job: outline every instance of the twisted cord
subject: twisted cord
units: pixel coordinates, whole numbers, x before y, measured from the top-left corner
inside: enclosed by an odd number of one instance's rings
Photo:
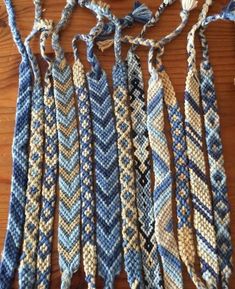
[[[52,48],[54,49],[56,57],[57,58],[61,60],[64,58],[64,52],[59,42],[59,34],[62,29],[64,29],[67,24],[76,5],[76,0],[67,0],[66,3],[66,4],[62,12],[60,21],[57,24],[54,29],[52,36]]]
[[[59,43],[59,31],[64,28],[68,21],[76,2],[68,0],[66,5],[62,13],[61,19],[55,28],[52,38],[52,45],[55,51],[56,57],[52,67],[52,74],[54,86],[54,91],[56,107],[56,117],[58,133],[59,147],[59,226],[58,231],[59,239],[58,243],[59,259],[59,265],[62,273],[61,280],[61,289],[68,289],[71,283],[71,279],[74,273],[78,270],[80,262],[80,215],[81,211],[80,180],[80,159],[78,130],[77,126],[76,107],[74,96],[74,91],[72,79],[72,71],[64,56],[63,50]]]
[[[204,4],[197,23],[192,28],[188,35],[187,52],[188,50],[188,73],[186,78],[185,97],[184,106],[185,104],[185,119],[186,137],[189,166],[190,182],[194,214],[194,226],[196,234],[197,244],[197,249],[199,257],[202,275],[203,279],[206,281],[208,288],[217,288],[218,283],[219,271],[217,251],[215,231],[211,198],[206,175],[206,166],[203,148],[203,141],[201,115],[199,84],[199,81],[196,68],[196,54],[194,41],[194,37],[196,32],[205,18],[212,1],[206,1]]]
[[[6,9],[8,14],[8,20],[12,35],[21,56],[21,62],[19,66],[19,85],[17,103],[16,108],[15,127],[12,148],[12,163],[13,167],[11,181],[11,194],[9,208],[9,212],[7,228],[0,266],[0,289],[10,289],[13,281],[15,271],[18,266],[23,238],[23,229],[25,217],[24,211],[25,209],[25,198],[27,186],[28,164],[28,150],[30,130],[31,100],[32,86],[31,88],[32,76],[30,64],[26,50],[20,34],[16,24],[14,7],[11,0],[5,0]]]
[[[146,288],[163,288],[163,283],[157,247],[156,237],[154,233],[155,221],[154,223],[153,202],[151,188],[151,170],[148,133],[147,128],[147,118],[145,101],[143,77],[141,69],[140,59],[139,58],[132,49],[130,49],[127,56],[128,76],[128,84],[130,99],[131,117],[133,133],[132,131],[133,141],[135,170],[136,180],[135,178],[136,186],[136,196],[138,213],[138,217],[140,240],[140,245],[142,256],[142,260],[144,275],[144,279]]]
[[[188,66],[188,70],[192,70],[196,69],[196,52],[194,40],[195,36],[195,34],[203,22],[207,15],[209,10],[209,7],[212,5],[213,1],[214,0],[205,0],[204,5],[203,3],[202,9],[199,15],[198,22],[195,24],[193,26],[189,32],[187,38],[187,46],[188,60],[187,58]]]
[[[114,15],[113,15],[109,6],[101,1],[91,0],[93,1],[84,1],[80,0],[79,2],[81,6],[84,6],[89,9],[93,11],[98,15],[103,15],[101,16],[105,17],[113,23],[115,27],[115,34],[114,38],[117,40],[121,39],[121,34],[122,28],[120,22],[120,20]],[[114,50],[115,58],[116,62],[120,62],[121,64],[121,41],[114,41]]]
[[[183,288],[182,271],[177,245],[174,235],[173,229],[172,206],[172,179],[170,165],[170,157],[164,130],[163,100],[164,96],[163,84],[161,79],[157,74],[157,70],[150,70],[151,76],[149,82],[147,98],[147,125],[151,149],[152,151],[154,175],[155,179],[153,196],[154,200],[155,228],[155,232],[160,256],[163,268],[164,276],[164,288]]]
[[[44,128],[45,132],[45,139],[44,150],[45,154],[44,163],[44,172],[42,190],[41,209],[40,213],[39,234],[37,252],[37,257],[36,288],[49,289],[50,285],[51,267],[51,257],[53,234],[53,228],[55,208],[56,196],[57,169],[58,163],[58,142],[56,122],[56,113],[55,102],[52,83],[52,64],[51,60],[45,53],[45,42],[52,32],[52,26],[49,20],[40,36],[40,48],[43,59],[49,64],[44,78],[44,95],[45,117],[45,124]]]
[[[214,216],[214,221],[216,233],[217,248],[222,288],[226,289],[229,288],[229,279],[232,273],[232,248],[230,226],[230,210],[228,198],[228,192],[226,180],[226,174],[224,166],[223,150],[220,129],[220,120],[218,112],[218,107],[214,82],[214,76],[212,67],[209,58],[209,53],[207,40],[204,32],[205,28],[201,28],[199,31],[200,38],[203,51],[203,59],[200,68],[200,83],[204,121],[206,141],[209,165],[210,177],[213,200]]]
[[[89,289],[96,288],[95,281],[97,262],[97,252],[95,238],[95,232],[96,228],[95,221],[95,195],[93,183],[93,149],[92,145],[93,137],[92,133],[91,108],[89,93],[87,87],[85,72],[84,67],[79,58],[78,49],[76,43],[79,38],[87,42],[88,37],[93,38],[99,34],[103,27],[103,22],[101,17],[97,16],[98,21],[96,26],[91,30],[88,36],[80,35],[75,36],[73,40],[73,46],[75,62],[73,68],[73,73],[74,81],[78,103],[79,127],[80,137],[80,162],[81,190],[82,212],[82,242],[83,264],[87,282]]]
[[[30,47],[30,40],[40,31],[35,27],[26,39],[25,44],[32,70],[34,74],[34,82],[32,95],[31,118],[30,138],[29,149],[30,149],[29,156],[28,180],[26,193],[25,216],[24,235],[21,259],[19,269],[19,288],[25,288],[29,289],[35,287],[36,275],[36,266],[37,246],[41,198],[42,176],[43,172],[44,142],[44,114],[43,91],[41,80],[40,70],[38,65],[37,60]]]
[[[153,15],[147,23],[143,26],[141,31],[138,37],[142,38],[148,29],[150,27],[156,25],[156,24],[160,19],[161,15],[163,14],[166,9],[167,8],[175,2],[175,0],[166,0],[168,1],[163,1],[158,8],[155,13],[155,15]],[[132,47],[131,47],[133,51],[139,46],[137,45],[132,44]]]
[[[223,10],[219,13],[211,16],[207,16],[202,22],[202,26],[206,28],[207,25],[212,22],[219,20],[226,20],[235,21],[235,2],[234,0],[230,0]]]
[[[171,42],[174,38],[180,34],[188,22],[189,12],[197,6],[197,1],[193,1],[188,4],[188,2],[183,0],[182,5],[182,10],[180,13],[181,21],[177,28],[172,31],[171,33],[164,37],[160,40],[157,41],[153,39],[147,39],[143,38],[143,34],[141,32],[140,37],[126,36],[122,37],[121,40],[124,43],[128,43],[132,44],[132,49],[136,49],[136,47],[140,45],[149,47],[153,49],[153,48],[164,47],[167,43]],[[111,46],[114,42],[112,39],[108,39],[110,40],[96,42],[99,49],[103,51]],[[142,30],[145,32],[147,28]]]

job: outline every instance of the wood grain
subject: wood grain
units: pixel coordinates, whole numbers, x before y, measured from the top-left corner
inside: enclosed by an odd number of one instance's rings
[[[224,147],[225,164],[228,177],[229,197],[232,209],[235,204],[235,165],[235,155],[234,151],[235,145],[235,88],[234,84],[235,70],[235,47],[234,24],[220,21],[209,26],[207,33],[209,43],[211,60],[214,66],[215,76],[222,130],[222,136]],[[18,84],[18,66],[20,58],[13,42],[7,22],[7,16],[4,5],[3,0],[0,0],[0,124],[0,250],[2,250],[5,234],[8,210],[11,172],[11,146],[14,127],[15,108]],[[187,27],[180,37],[167,46],[164,61],[165,65],[174,85],[178,99],[182,105],[186,68],[186,40],[187,32],[196,20],[203,1],[199,1],[198,8],[193,11],[190,17],[190,21]],[[69,25],[61,35],[62,44],[66,52],[66,56],[72,63],[73,59],[71,41],[75,34],[88,32],[95,23],[95,18],[90,11],[78,7],[74,12]],[[147,36],[157,39],[169,32],[179,23],[179,14],[180,4],[178,0],[173,6],[167,10],[157,26],[149,30]],[[14,1],[16,10],[17,22],[24,37],[31,31],[33,22],[33,1],[29,0]],[[57,21],[60,17],[65,0],[51,0],[44,3],[45,11],[45,17]],[[107,1],[117,16],[124,16],[132,9],[133,1],[121,0]],[[59,288],[60,280],[60,275],[58,267],[56,245],[56,237],[57,233],[55,224],[55,236],[53,254],[53,270],[51,288]],[[114,62],[113,51],[110,49],[103,54],[98,51],[97,53],[104,68],[108,73],[111,84],[111,68]],[[84,279],[82,269],[74,276],[71,288],[87,288]],[[147,48],[139,48],[138,52],[142,61],[146,85],[149,76],[146,63],[147,57]],[[115,283],[115,289],[127,289],[128,287],[124,271],[117,279]],[[226,2],[225,0],[216,0],[210,14],[218,12]],[[146,4],[154,11],[159,4],[160,0],[145,0]],[[233,244],[235,244],[235,210],[231,211]],[[38,56],[39,62],[43,64],[39,54],[39,47],[37,39],[32,41],[33,50]],[[194,288],[186,273],[184,273],[185,288],[189,289]],[[85,46],[81,44],[80,51],[82,59],[89,70],[85,57]],[[141,25],[137,24],[131,31],[125,32],[135,35],[140,31]],[[231,280],[231,288],[235,288],[235,273]],[[103,287],[102,280],[98,278],[98,289]],[[125,57],[128,45],[123,47],[123,57]],[[48,53],[53,53],[48,42]],[[13,288],[17,288],[17,279]],[[199,53],[199,47],[197,43]]]

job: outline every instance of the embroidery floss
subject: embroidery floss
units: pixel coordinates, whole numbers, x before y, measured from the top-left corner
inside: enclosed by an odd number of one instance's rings
[[[8,14],[8,19],[13,38],[21,56],[21,62],[19,66],[19,85],[17,103],[16,109],[15,128],[12,149],[12,162],[13,166],[11,182],[11,196],[7,229],[0,267],[0,289],[10,289],[13,281],[15,271],[18,266],[23,237],[23,229],[25,217],[24,213],[25,207],[25,198],[27,185],[28,163],[28,150],[30,130],[31,98],[32,86],[31,88],[32,76],[30,64],[27,53],[16,24],[14,7],[11,0],[5,0],[6,9]]]
[[[39,228],[39,233],[37,253],[37,257],[36,288],[49,289],[50,285],[51,267],[51,256],[53,233],[53,227],[55,207],[58,159],[58,142],[56,122],[56,110],[52,84],[52,74],[51,76],[52,63],[51,59],[45,55],[45,43],[47,39],[52,33],[53,26],[52,21],[42,20],[43,28],[40,38],[40,44],[41,54],[44,60],[47,62],[48,66],[44,79],[44,97],[45,119],[45,127],[44,125],[45,134],[44,153],[45,151],[44,166],[44,171],[42,191],[41,206]]]
[[[58,227],[59,241],[58,247],[59,253],[59,263],[62,274],[61,281],[61,289],[67,289],[70,287],[72,275],[78,270],[80,262],[80,214],[81,210],[80,187],[80,175],[79,144],[77,122],[72,75],[71,69],[64,56],[63,50],[59,43],[59,32],[66,24],[76,3],[75,1],[68,0],[62,14],[61,20],[56,26],[52,36],[52,45],[55,51],[56,57],[52,67],[52,73],[54,85],[54,91],[56,106],[56,112],[59,146],[59,229]]]

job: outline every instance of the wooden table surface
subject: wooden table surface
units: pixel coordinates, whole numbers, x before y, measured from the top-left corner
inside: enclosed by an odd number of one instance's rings
[[[207,33],[209,43],[211,60],[214,66],[215,78],[221,121],[225,163],[228,179],[229,198],[232,209],[235,204],[235,152],[235,88],[234,84],[235,70],[235,46],[234,27],[233,23],[219,21],[209,26]],[[0,0],[0,251],[2,250],[7,222],[11,174],[11,148],[14,126],[15,110],[18,82],[18,66],[20,57],[13,42],[7,22],[7,16],[4,5],[3,0]],[[172,43],[167,46],[164,58],[164,62],[174,85],[178,99],[182,105],[186,68],[186,40],[187,32],[197,19],[203,1],[199,1],[199,5],[191,14],[189,23],[183,33]],[[88,32],[95,23],[95,17],[88,10],[77,7],[73,14],[71,21],[61,35],[62,44],[66,52],[66,56],[72,63],[73,57],[71,46],[71,39],[75,34]],[[180,0],[176,3],[165,12],[156,28],[151,28],[146,36],[157,39],[169,32],[179,23]],[[17,22],[24,38],[33,27],[33,0],[14,0],[17,18]],[[65,0],[42,1],[45,9],[44,14],[46,18],[58,21]],[[116,16],[124,16],[132,9],[133,1],[127,0],[107,0]],[[53,270],[51,288],[59,288],[60,280],[56,246],[56,229],[53,252]],[[111,48],[103,54],[97,51],[100,61],[108,73],[110,80],[112,66],[114,62],[113,52]],[[86,288],[82,269],[74,275],[71,288]],[[149,76],[146,63],[147,57],[147,49],[139,47],[138,52],[141,57],[146,84]],[[125,272],[122,272],[115,282],[115,289],[128,289]],[[226,2],[226,0],[216,0],[210,14],[218,12]],[[145,0],[146,4],[154,11],[160,5],[160,0]],[[231,218],[233,243],[235,246],[235,210],[231,210]],[[37,39],[32,41],[33,49],[43,67],[43,63],[40,57]],[[184,271],[185,283],[185,288],[190,289],[194,287]],[[125,33],[136,35],[142,26],[137,24],[134,28]],[[85,54],[85,46],[81,44],[80,51],[85,64],[88,69]],[[235,288],[235,274],[232,275],[230,288]],[[98,278],[98,288],[103,288],[102,280]],[[123,47],[123,57],[126,57],[127,46]],[[48,53],[52,52],[48,44]],[[17,288],[17,279],[13,288]]]

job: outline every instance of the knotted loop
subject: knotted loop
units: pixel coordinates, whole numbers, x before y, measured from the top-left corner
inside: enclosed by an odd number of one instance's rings
[[[34,28],[36,30],[43,32],[43,31],[47,31],[51,33],[53,32],[54,25],[53,24],[53,20],[43,19],[38,20],[40,21],[35,21]]]

